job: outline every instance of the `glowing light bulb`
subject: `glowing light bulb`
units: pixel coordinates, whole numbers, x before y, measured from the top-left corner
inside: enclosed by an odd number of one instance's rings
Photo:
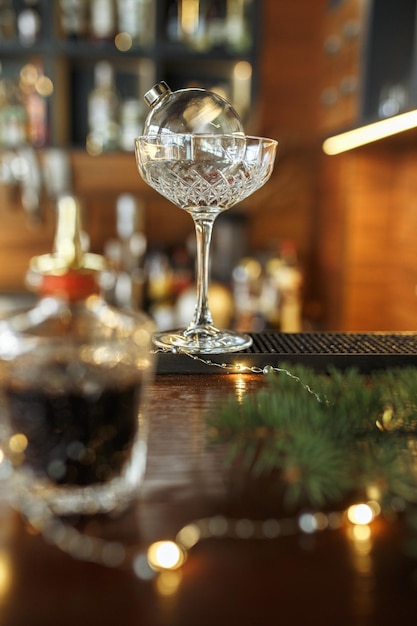
[[[183,563],[185,559],[185,553],[174,541],[159,541],[154,543],[149,547],[147,556],[150,565],[153,569],[160,570],[174,570],[180,567]]]
[[[372,522],[375,515],[373,510],[368,504],[362,503],[360,504],[352,505],[347,511],[347,516],[350,522],[356,525],[366,525]]]

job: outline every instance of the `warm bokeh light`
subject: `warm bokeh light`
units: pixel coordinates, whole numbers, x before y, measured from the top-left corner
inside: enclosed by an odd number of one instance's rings
[[[23,86],[34,86],[39,76],[39,72],[35,65],[29,63],[23,66],[20,71],[20,80]]]
[[[367,546],[369,540],[371,536],[371,531],[370,526],[366,525],[357,524],[352,527],[350,536],[353,540],[366,543]]]
[[[235,64],[233,71],[234,77],[239,80],[249,80],[252,75],[252,66],[249,62],[245,61],[240,61]]]
[[[236,376],[234,383],[235,391],[235,393],[237,400],[240,404],[242,403],[246,393],[247,386],[245,377],[241,376]]]
[[[147,555],[150,566],[154,569],[159,570],[174,570],[180,567],[183,563],[185,559],[185,553],[174,541],[159,541],[154,543],[149,547]]]
[[[368,502],[372,507],[371,502],[373,502],[377,503],[378,499],[379,501],[381,497],[381,488],[379,485],[371,484],[366,487],[366,495],[368,499],[369,497],[369,502]],[[378,506],[380,510],[380,506],[378,505]]]
[[[352,523],[347,529],[347,536],[351,542],[353,565],[358,574],[367,576],[371,574],[373,568],[372,555],[372,532],[370,524],[378,513],[377,507],[370,506],[372,503],[362,504],[350,506],[347,512],[348,520]]]
[[[179,532],[176,538],[177,542],[181,545],[187,550],[191,548],[199,542],[201,535],[200,530],[196,524],[189,524],[183,527]]]
[[[28,63],[23,66],[19,73],[20,81],[20,87],[24,93],[34,90],[42,97],[48,97],[52,95],[54,90],[54,86],[51,79],[43,74],[42,70],[32,63]]]
[[[115,45],[118,50],[122,52],[123,52],[127,51],[131,49],[133,44],[132,38],[130,34],[126,32],[119,32],[115,37]]]
[[[374,511],[368,504],[362,503],[361,504],[351,505],[347,511],[347,516],[350,522],[356,525],[365,525],[369,524],[373,520],[375,516]]]
[[[374,518],[380,515],[381,511],[381,507],[380,503],[376,500],[369,500],[367,503],[367,504],[371,509],[373,513],[373,518]]]
[[[11,567],[8,555],[4,552],[0,550],[0,597],[4,596],[7,592],[9,588],[11,581]]]
[[[13,453],[20,454],[24,452],[27,447],[28,443],[27,437],[23,433],[19,433],[12,436],[9,441],[9,448]]]
[[[52,80],[48,77],[44,75],[40,75],[35,84],[35,88],[39,95],[44,96],[42,97],[47,97],[51,96],[54,90],[54,86]]]
[[[233,366],[233,370],[237,373],[247,373],[250,371],[250,367],[244,363],[240,362],[238,363],[234,363]]]

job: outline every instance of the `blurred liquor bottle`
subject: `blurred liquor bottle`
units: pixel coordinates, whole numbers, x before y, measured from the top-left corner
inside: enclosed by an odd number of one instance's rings
[[[133,45],[146,45],[152,40],[153,32],[153,21],[152,0],[117,0],[117,9],[118,31],[130,35]]]
[[[88,117],[89,133],[87,139],[87,151],[91,154],[96,155],[106,151],[118,149],[120,142],[119,114],[120,102],[120,97],[115,87],[114,74],[114,69],[108,61],[101,61],[96,64],[94,74],[95,85],[88,98]]]
[[[65,37],[69,39],[80,39],[86,36],[88,28],[88,4],[87,0],[60,0],[60,26]]]
[[[20,146],[27,141],[27,137],[28,121],[27,114],[17,82],[9,78],[5,77],[0,80],[0,147],[7,148],[15,148]]]
[[[0,0],[0,41],[5,41],[12,40],[16,38],[16,14],[13,5],[12,0]]]
[[[106,299],[111,303],[120,307],[138,310],[142,309],[144,304],[144,295],[145,281],[144,262],[147,244],[146,237],[144,233],[144,211],[141,202],[133,194],[124,193],[117,198],[116,207],[116,237],[106,242],[104,250],[104,254],[113,272],[113,276],[106,290]]]
[[[116,8],[114,0],[91,0],[90,5],[90,34],[93,39],[102,40],[110,40],[114,38],[117,29]]]
[[[246,331],[259,332],[267,329],[285,332],[300,332],[302,328],[302,290],[303,276],[298,262],[295,245],[290,241],[284,241],[279,246],[258,257],[248,257],[241,259],[233,271],[233,288],[236,314],[235,323],[237,329]]]
[[[16,12],[17,32],[19,41],[25,46],[29,47],[35,44],[39,40],[41,33],[42,19],[39,0],[15,0],[13,4]]]

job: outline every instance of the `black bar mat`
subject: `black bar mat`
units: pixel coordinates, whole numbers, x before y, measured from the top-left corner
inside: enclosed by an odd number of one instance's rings
[[[254,342],[251,347],[243,351],[229,354],[199,355],[174,354],[170,352],[158,352],[157,363],[157,374],[226,373],[259,371],[268,366],[279,367],[283,364],[301,364],[312,368],[316,371],[325,372],[332,366],[339,369],[356,368],[365,374],[378,369],[392,367],[417,366],[417,332],[401,333],[348,333],[322,332],[300,333],[265,333],[250,334]]]

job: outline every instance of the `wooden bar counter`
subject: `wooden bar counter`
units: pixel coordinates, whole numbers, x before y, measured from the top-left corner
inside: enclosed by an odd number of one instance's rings
[[[404,556],[405,535],[400,523],[375,520],[371,532],[372,549],[367,552],[353,541],[345,527],[315,533],[297,532],[275,538],[251,537],[251,519],[274,515],[274,502],[268,502],[261,490],[246,494],[235,485],[224,466],[220,451],[208,446],[204,416],[231,394],[241,397],[259,389],[266,384],[263,374],[217,374],[167,375],[156,375],[151,394],[148,470],[142,495],[136,507],[117,520],[88,522],[104,526],[100,532],[128,545],[145,546],[158,540],[173,539],[184,525],[201,518],[225,520],[216,516],[222,514],[241,522],[240,538],[217,536],[215,527],[211,537],[200,541],[188,551],[188,557],[180,569],[147,579],[128,567],[111,567],[76,559],[46,541],[16,514],[3,507],[0,540],[0,626],[282,626],[301,625],[334,626],[386,626],[415,623],[417,612],[417,560]]]

